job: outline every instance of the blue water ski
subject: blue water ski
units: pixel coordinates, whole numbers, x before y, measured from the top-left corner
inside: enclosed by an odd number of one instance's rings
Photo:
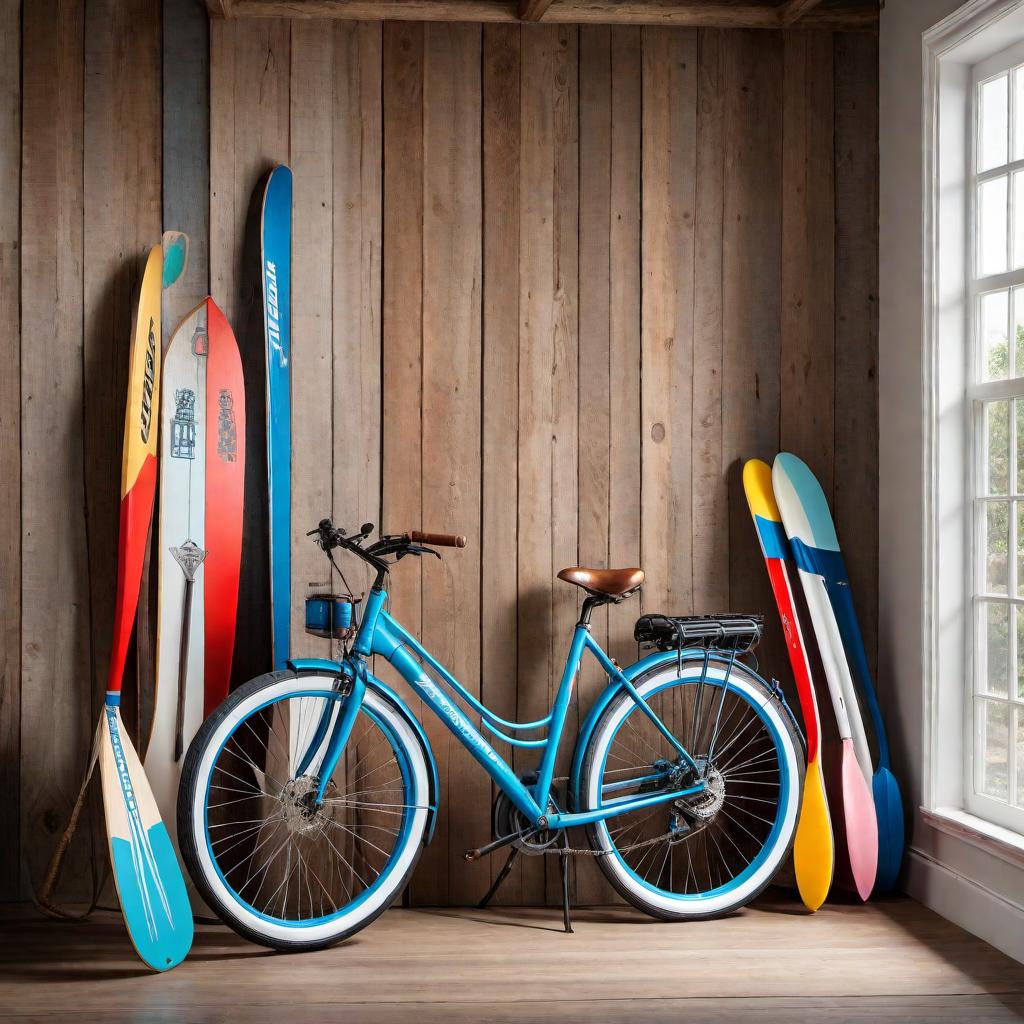
[[[791,547],[797,568],[823,578],[848,664],[870,716],[878,747],[878,763],[872,779],[872,786],[879,831],[879,851],[875,889],[888,892],[895,884],[902,860],[905,838],[904,815],[899,787],[891,768],[889,744],[850,590],[849,578],[826,497],[810,468],[794,454],[782,453],[776,457],[775,466],[785,474],[799,499],[809,536],[790,536]]]
[[[267,417],[267,456],[269,499],[269,526],[273,661],[275,669],[284,669],[290,652],[291,571],[290,564],[291,506],[290,329],[292,173],[288,167],[279,164],[270,174],[264,197],[261,222],[262,274],[266,355]]]

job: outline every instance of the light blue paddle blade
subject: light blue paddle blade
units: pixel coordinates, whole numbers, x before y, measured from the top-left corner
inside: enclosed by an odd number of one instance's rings
[[[896,778],[887,768],[879,768],[873,777],[872,784],[879,835],[879,849],[875,891],[888,892],[894,888],[900,871],[905,841],[905,827],[901,794]]]
[[[175,283],[183,273],[187,261],[188,249],[188,236],[181,232],[170,231],[164,233],[163,244],[163,268],[162,287],[166,289]]]
[[[166,971],[182,961],[191,947],[194,929],[192,913],[184,879],[166,828],[162,821],[144,770],[122,724],[118,708],[119,693],[107,695],[102,720],[104,729],[99,756],[107,834],[115,884],[129,936],[141,959],[155,971]]]
[[[267,448],[269,504],[273,659],[275,669],[283,669],[289,656],[291,587],[290,558],[291,533],[290,284],[292,174],[288,167],[278,166],[271,173],[266,188],[262,213],[263,287],[267,390]]]
[[[165,971],[182,962],[189,951],[193,937],[192,910],[170,838],[162,821],[130,841],[117,838],[111,839],[111,854],[122,911],[134,945],[140,957],[154,970]]]

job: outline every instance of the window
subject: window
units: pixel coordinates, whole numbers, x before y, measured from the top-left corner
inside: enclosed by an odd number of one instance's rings
[[[968,811],[995,823],[1024,833],[1024,52],[1018,46],[974,66],[971,78],[969,209],[966,295],[969,344],[967,385],[973,466],[970,486],[973,546],[972,599],[973,639],[969,646],[969,694],[964,716],[965,767],[964,806]]]

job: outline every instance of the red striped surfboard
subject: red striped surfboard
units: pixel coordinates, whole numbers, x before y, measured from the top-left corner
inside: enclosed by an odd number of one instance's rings
[[[205,541],[208,553],[203,570],[205,575],[205,638],[204,719],[225,699],[229,691],[234,644],[241,556],[245,463],[245,402],[242,366],[236,339],[228,322],[212,298],[207,298],[207,313],[209,354],[207,359]]]

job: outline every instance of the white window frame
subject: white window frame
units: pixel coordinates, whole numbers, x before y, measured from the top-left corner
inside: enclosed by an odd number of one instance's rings
[[[1015,810],[992,799],[993,808],[973,798],[973,739],[976,538],[974,509],[978,458],[975,448],[977,404],[982,397],[993,397],[1008,382],[976,386],[974,309],[976,240],[971,229],[974,161],[973,88],[976,67],[1011,46],[1024,45],[1024,0],[971,0],[923,35],[923,279],[924,313],[923,434],[924,507],[923,538],[924,619],[922,641],[924,716],[924,753],[921,812],[925,821],[954,834],[973,836],[977,844],[1017,864],[1024,858],[1024,824],[1000,811]],[[996,275],[976,284],[997,287]]]
[[[1014,270],[1014,176],[1024,170],[1024,158],[1013,160],[1016,140],[1014,70],[1024,65],[1024,41],[1019,41],[974,65],[970,71],[966,146],[969,162],[967,191],[968,235],[966,309],[968,343],[967,398],[970,427],[971,474],[969,486],[970,590],[965,675],[967,681],[963,725],[964,762],[963,803],[966,812],[1024,835],[1024,793],[1018,792],[1016,755],[1017,715],[1024,723],[1024,701],[1018,698],[1018,657],[1024,658],[1024,651],[1018,651],[1016,617],[1024,605],[1017,573],[1018,532],[1017,507],[1024,508],[1024,497],[1019,486],[1015,401],[1024,398],[1024,366],[1015,367],[1016,324],[1024,313],[1015,309],[1014,289],[1024,286],[1024,263]],[[1007,183],[1006,222],[1006,270],[982,276],[978,233],[978,195],[981,184],[1005,176]],[[1007,801],[983,793],[982,764],[976,745],[980,737],[981,711],[986,703],[1004,703],[1008,710]],[[980,96],[983,85],[1004,75],[1008,77],[1007,162],[979,172],[980,131],[979,126]],[[1007,291],[1007,339],[1010,363],[1017,375],[996,381],[983,381],[984,344],[981,338],[981,299],[985,294]],[[1006,699],[983,691],[985,637],[981,633],[981,604],[1004,604],[1008,610],[1008,660],[1010,667]],[[1008,483],[1006,496],[986,496],[984,404],[999,400],[1008,401]],[[985,593],[986,508],[993,501],[1009,502],[1006,595]]]

